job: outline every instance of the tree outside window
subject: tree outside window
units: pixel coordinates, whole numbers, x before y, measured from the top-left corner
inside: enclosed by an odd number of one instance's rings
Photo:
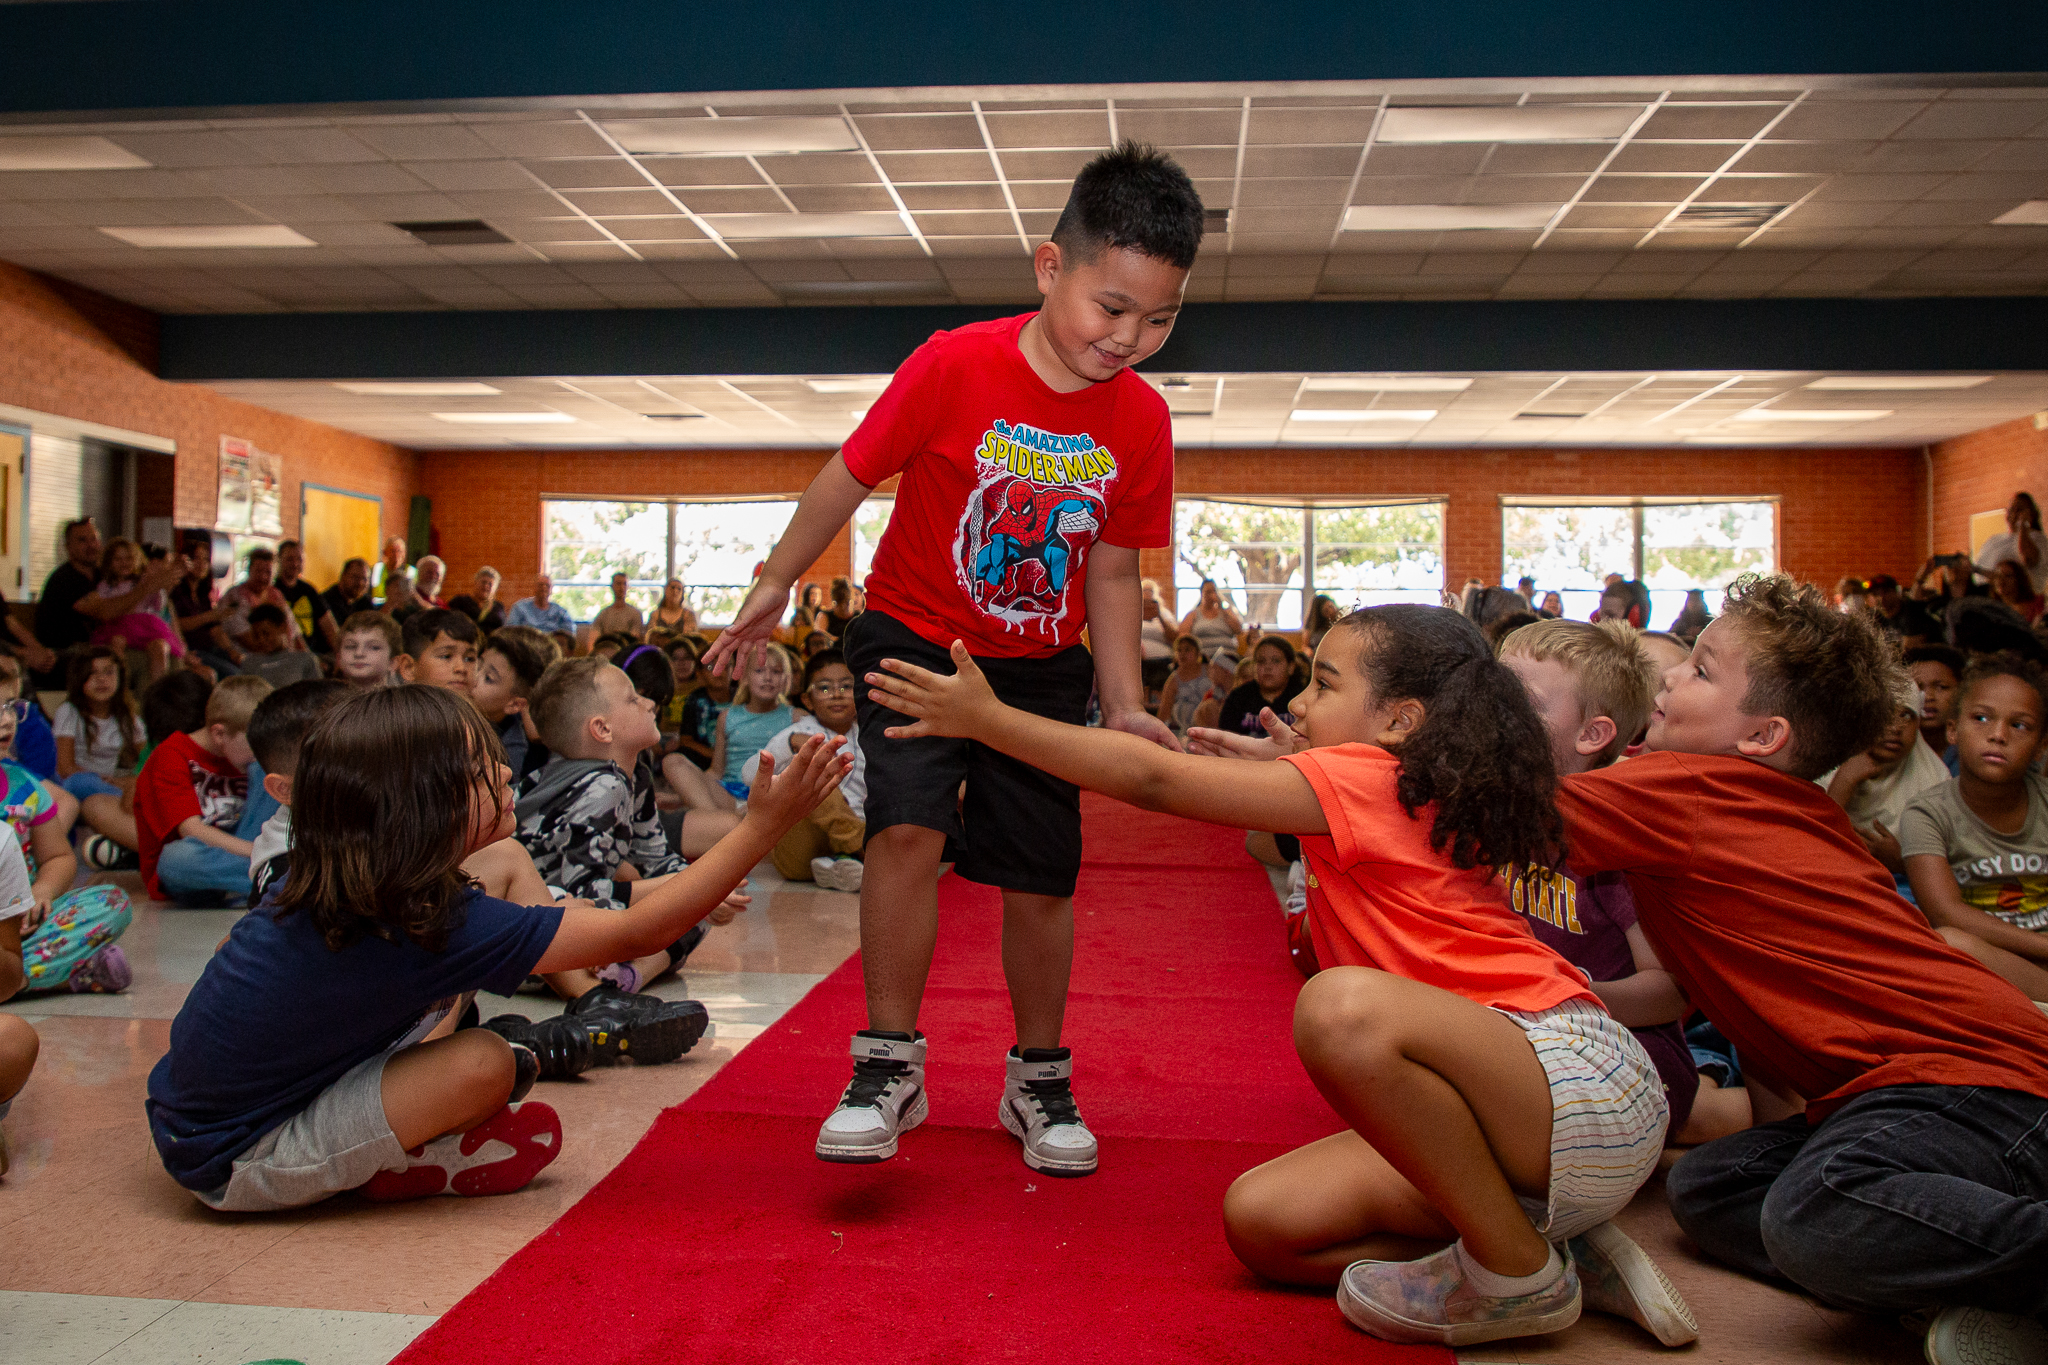
[[[1275,630],[1300,629],[1310,599],[1325,592],[1345,608],[1397,601],[1438,602],[1443,586],[1441,502],[1326,507],[1309,504],[1263,504],[1189,499],[1176,503],[1175,584],[1177,609],[1184,615],[1199,602],[1201,580],[1210,577],[1244,618]]]
[[[544,562],[555,584],[555,595],[579,620],[587,620],[611,601],[610,580],[615,573],[626,572],[630,581],[629,600],[649,614],[661,600],[669,577],[683,578],[687,599],[705,625],[728,624],[787,522],[794,503],[779,499],[737,502],[555,500],[544,502]]]
[[[1651,626],[1664,629],[1676,616],[1689,589],[1705,589],[1711,610],[1718,610],[1717,593],[1745,573],[1775,571],[1777,502],[1768,500],[1684,501],[1639,498],[1594,505],[1503,505],[1503,584],[1511,586],[1523,575],[1535,579],[1539,592],[1559,591],[1568,617],[1588,620],[1596,611],[1605,576],[1640,577],[1651,592]]]

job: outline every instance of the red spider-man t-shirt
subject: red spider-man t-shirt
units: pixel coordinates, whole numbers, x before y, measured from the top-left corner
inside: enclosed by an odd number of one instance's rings
[[[895,507],[865,583],[868,604],[939,645],[961,638],[974,655],[1041,658],[1077,643],[1087,620],[1084,587],[1087,556],[1097,539],[1130,549],[1169,544],[1173,488],[1170,415],[1161,396],[1130,370],[1076,393],[1057,393],[1039,378],[1019,349],[1018,335],[1032,313],[936,333],[906,360],[841,452],[852,475],[869,487],[901,472]]]

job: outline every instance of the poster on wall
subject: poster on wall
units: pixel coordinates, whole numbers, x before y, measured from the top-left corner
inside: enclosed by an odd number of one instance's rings
[[[282,512],[282,456],[258,450],[250,449],[250,530],[257,535],[279,536],[283,534]]]
[[[219,475],[216,528],[230,533],[245,532],[250,528],[251,506],[251,467],[254,448],[248,441],[223,435],[220,442]]]

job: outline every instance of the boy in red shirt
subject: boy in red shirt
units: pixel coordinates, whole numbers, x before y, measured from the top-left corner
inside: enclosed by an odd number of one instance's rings
[[[948,645],[962,639],[1006,702],[1078,725],[1097,689],[1105,725],[1172,745],[1171,733],[1146,711],[1140,675],[1138,549],[1168,544],[1172,501],[1171,421],[1163,399],[1131,370],[1169,336],[1202,233],[1203,207],[1184,171],[1168,158],[1129,142],[1084,167],[1052,235],[1033,256],[1043,307],[1038,312],[936,334],[904,363],[860,427],[809,488],[737,618],[706,657],[706,667],[746,667],[787,611],[790,588],[879,482],[901,473],[894,511],[865,584],[868,608],[847,626],[843,652],[857,678],[888,657],[949,669]],[[862,695],[858,720],[869,780],[861,939],[870,1025],[853,1036],[854,1078],[818,1137],[817,1155],[832,1162],[878,1162],[896,1154],[898,1133],[924,1120],[924,1039],[915,1026],[936,937],[936,879],[941,863],[1004,892],[1004,962],[1018,1030],[1000,1115],[1034,1170],[1077,1177],[1095,1170],[1098,1152],[1071,1095],[1071,1056],[1060,1040],[1072,954],[1072,900],[1081,851],[1078,789],[1030,766],[960,739],[884,740],[880,731],[905,719]]]
[[[1626,873],[1645,935],[1687,996],[1737,1045],[1763,1118],[1769,1093],[1791,1096],[1773,1121],[1695,1149],[1669,1173],[1668,1194],[1679,1225],[1709,1254],[1759,1277],[1789,1281],[1840,1307],[1888,1315],[1934,1310],[1926,1349],[1930,1362],[1960,1361],[1966,1343],[1999,1342],[2014,1360],[2047,1350],[2048,1267],[2048,1019],[2015,988],[1939,938],[1813,778],[1871,744],[1894,709],[1901,669],[1873,623],[1832,611],[1819,591],[1781,576],[1741,580],[1686,662],[1665,673],[1641,758],[1562,781],[1559,798],[1576,870]]]
[[[222,680],[207,699],[204,726],[190,733],[174,733],[154,749],[138,776],[134,804],[142,875],[151,898],[193,903],[247,898],[251,893],[249,858],[253,840],[278,803],[267,794],[246,737],[250,716],[272,687],[260,677],[245,675]]]

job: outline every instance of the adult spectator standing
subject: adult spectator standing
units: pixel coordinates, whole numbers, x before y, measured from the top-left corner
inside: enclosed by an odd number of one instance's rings
[[[439,557],[431,554],[420,559],[415,566],[413,581],[414,596],[421,609],[444,609],[448,604],[439,596],[446,576],[446,564]]]
[[[370,591],[371,569],[368,561],[360,557],[354,557],[344,562],[337,582],[321,594],[331,616],[337,624],[346,622],[352,614],[375,610],[375,601]]]
[[[380,561],[373,571],[371,583],[371,592],[381,606],[388,597],[384,586],[395,575],[404,571],[407,563],[407,543],[402,537],[392,536],[384,544]]]
[[[593,619],[593,625],[598,635],[613,634],[625,635],[637,640],[645,635],[645,620],[639,608],[627,600],[631,580],[625,573],[615,573],[611,578],[612,603],[598,612]]]
[[[245,579],[221,594],[220,604],[231,610],[224,626],[227,635],[243,650],[255,648],[250,636],[248,613],[258,605],[278,606],[286,615],[286,648],[305,649],[306,645],[291,614],[287,600],[275,583],[276,556],[272,550],[259,546],[248,553]]]
[[[550,575],[542,574],[536,580],[534,595],[514,603],[507,617],[507,623],[516,626],[528,626],[550,634],[561,632],[573,636],[575,632],[575,620],[564,606],[551,600],[553,583]]]
[[[220,624],[233,614],[232,607],[215,604],[211,541],[203,536],[199,539],[187,541],[181,561],[185,574],[170,593],[169,600],[176,623],[185,640],[188,660],[196,660],[221,676],[238,675],[245,652],[228,637]]]
[[[296,630],[315,654],[329,654],[340,645],[337,622],[323,594],[303,579],[304,555],[301,542],[287,539],[278,546],[275,563],[275,586],[285,599],[287,612]]]
[[[669,579],[661,602],[654,610],[649,628],[688,633],[697,631],[699,623],[697,615],[685,600],[685,584],[680,577]],[[805,587],[805,602],[809,602],[814,593],[822,598],[822,591],[816,583]],[[814,623],[806,617],[804,624],[809,627]],[[814,609],[819,603],[809,603]]]
[[[471,592],[450,599],[448,606],[477,622],[483,634],[489,635],[507,623],[505,606],[495,599],[502,578],[494,567],[487,565],[476,571]]]
[[[2015,494],[2006,510],[2007,532],[1990,537],[1975,555],[1975,566],[1988,577],[1995,572],[1999,564],[2008,560],[2018,562],[2026,572],[2036,596],[2048,588],[2048,536],[2043,536],[2040,509],[2031,495],[2022,490]]]

